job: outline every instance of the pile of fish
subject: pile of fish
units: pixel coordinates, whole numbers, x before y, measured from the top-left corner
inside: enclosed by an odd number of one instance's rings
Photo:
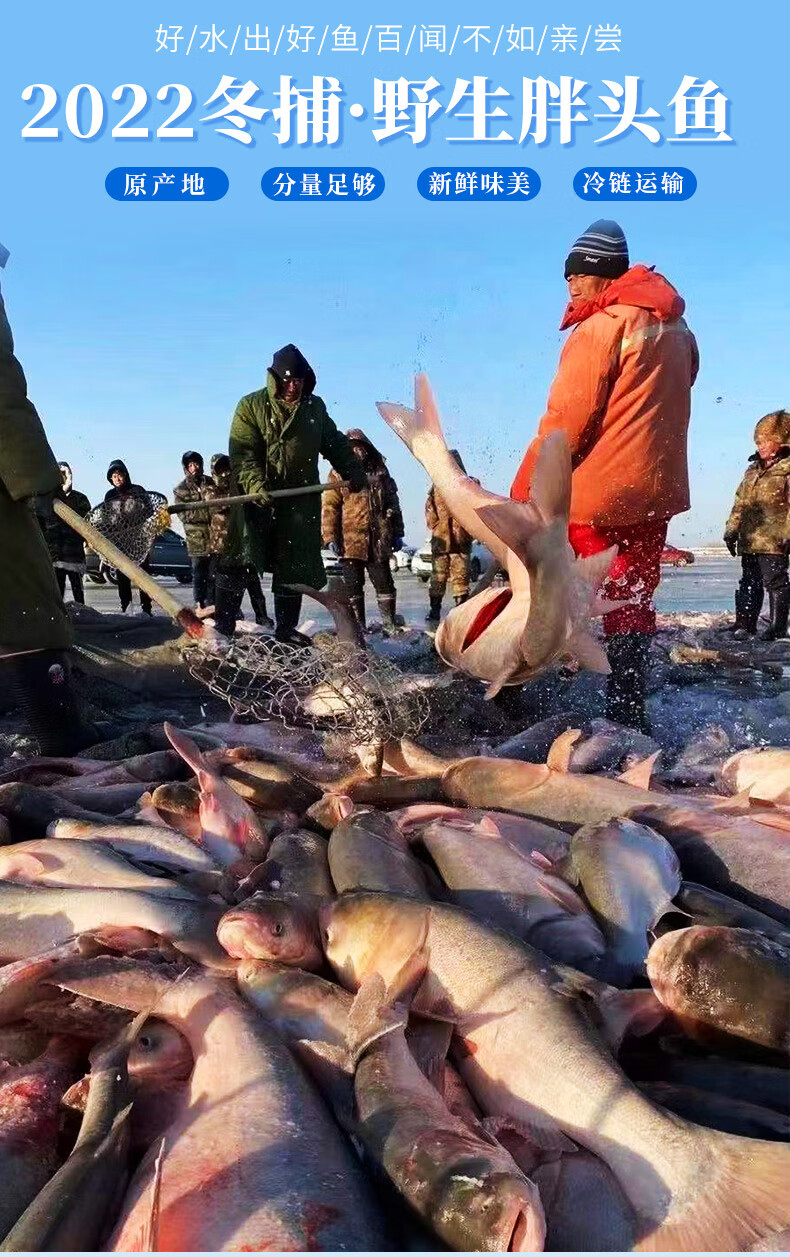
[[[0,778],[0,1230],[3,1251],[467,1251],[782,1251],[790,1230],[790,751],[745,752],[726,761],[709,793],[671,791],[651,784],[652,757],[619,776],[589,771],[601,748],[571,728],[560,733],[541,763],[498,756],[436,756],[407,740],[385,746],[380,776],[321,754],[320,738],[235,724],[184,731],[165,724],[157,750],[124,758],[122,747],[98,748],[72,760],[9,759]]]

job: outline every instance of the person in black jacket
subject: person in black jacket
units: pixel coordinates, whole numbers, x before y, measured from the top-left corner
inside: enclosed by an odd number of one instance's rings
[[[67,578],[70,584],[74,603],[85,605],[83,581],[86,569],[84,544],[78,534],[60,519],[51,514],[47,517],[38,516],[50,552],[60,593],[64,597]],[[59,462],[62,487],[61,499],[83,519],[91,510],[90,502],[86,495],[74,489],[72,471],[69,463]]]
[[[107,471],[107,479],[113,487],[105,494],[104,503],[115,507],[120,517],[128,519],[129,524],[133,526],[135,522],[141,523],[154,512],[147,493],[142,486],[132,483],[127,467],[121,459],[111,461]],[[117,571],[117,585],[122,613],[126,613],[132,606],[132,584],[127,576]],[[143,613],[151,616],[153,612],[151,599],[146,592],[140,590],[140,605]],[[146,571],[150,571],[149,559],[147,558],[139,565]]]

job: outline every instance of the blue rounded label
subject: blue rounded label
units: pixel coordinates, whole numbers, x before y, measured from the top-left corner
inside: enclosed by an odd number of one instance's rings
[[[577,196],[586,201],[687,201],[694,193],[697,187],[696,177],[689,169],[682,167],[602,167],[590,166],[578,171],[573,180],[573,186]]]
[[[318,167],[274,167],[266,171],[261,180],[261,187],[264,194],[270,200],[284,202],[302,201],[325,202],[372,201],[381,196],[385,186],[384,175],[375,168],[359,167],[322,166]]]
[[[116,201],[217,201],[226,195],[229,186],[228,176],[221,169],[214,167],[120,167],[110,171],[105,180],[106,191]]]
[[[541,182],[537,172],[530,168],[497,167],[479,168],[463,168],[429,167],[420,173],[417,180],[417,187],[421,196],[428,201],[496,201],[516,203],[534,199],[540,190]]]

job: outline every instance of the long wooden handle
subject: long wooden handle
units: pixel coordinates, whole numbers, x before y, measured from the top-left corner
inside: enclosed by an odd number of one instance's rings
[[[149,595],[153,601],[185,631],[191,636],[203,637],[204,626],[191,608],[185,607],[166,589],[140,567],[97,529],[63,502],[56,498],[53,502],[53,508],[56,514],[87,542],[90,547],[114,568],[126,575],[135,586]]]
[[[242,503],[261,501],[265,495],[236,495],[223,498],[209,499],[194,502],[169,504],[166,508],[170,514],[178,514],[191,511],[204,509],[215,510]],[[332,481],[308,486],[274,490],[266,494],[264,498],[275,500],[322,492],[328,489],[347,487],[348,481]]]

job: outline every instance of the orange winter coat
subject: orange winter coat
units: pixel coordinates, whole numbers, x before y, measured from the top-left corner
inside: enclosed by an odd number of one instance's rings
[[[569,306],[560,328],[576,325],[565,345],[536,438],[529,447],[511,489],[512,498],[526,500],[541,439],[551,431],[564,430],[569,438],[573,467],[570,521],[599,526],[627,525],[666,519],[690,509],[687,448],[691,388],[697,375],[699,361],[696,341],[682,317],[686,304],[669,282],[650,268],[636,265],[584,306]]]

